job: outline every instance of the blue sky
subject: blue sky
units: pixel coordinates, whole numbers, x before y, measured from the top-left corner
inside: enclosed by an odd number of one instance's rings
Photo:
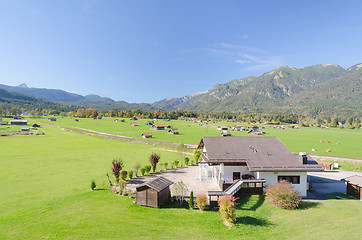
[[[14,86],[25,82],[29,87],[52,88],[60,89],[84,95],[95,94],[129,102],[153,102],[168,97],[179,97],[212,88],[215,84],[228,82],[233,79],[260,75],[282,65],[301,67],[317,64],[334,63],[346,68],[362,61],[362,1],[256,1],[168,0],[160,1],[152,0],[122,1],[118,0],[88,1],[61,0],[26,1],[0,0],[0,83]]]

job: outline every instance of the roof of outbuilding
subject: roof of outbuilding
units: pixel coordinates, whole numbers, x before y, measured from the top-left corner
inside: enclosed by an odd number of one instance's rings
[[[292,154],[286,146],[276,137],[234,137],[230,138],[216,137],[203,137],[199,145],[199,149],[204,146],[206,149],[206,153],[203,153],[209,163],[214,163],[218,164],[223,163],[246,163],[250,171],[322,171],[322,168],[314,161],[308,161],[308,164],[302,164],[299,160],[297,155]]]
[[[350,183],[351,184],[356,185],[360,187],[362,187],[362,176],[357,175],[353,175],[355,176],[352,176],[342,179],[343,180]]]
[[[154,189],[159,192],[173,184],[174,182],[171,181],[163,177],[160,177],[145,183],[137,187],[137,189],[141,188],[142,187],[147,186],[153,189]]]

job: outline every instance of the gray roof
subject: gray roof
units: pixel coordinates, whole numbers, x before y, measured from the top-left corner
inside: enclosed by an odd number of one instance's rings
[[[360,187],[362,187],[362,176],[356,175],[342,179],[343,180],[350,183],[351,184],[356,185]]]
[[[246,163],[250,171],[322,171],[322,168],[314,161],[308,161],[308,164],[303,164],[299,161],[298,156],[291,153],[287,147],[276,137],[232,137],[228,138],[218,137],[203,137],[198,148],[205,147],[206,151],[203,155],[205,160],[211,164],[230,163]]]
[[[171,181],[163,177],[160,177],[145,183],[137,187],[137,189],[138,189],[142,187],[147,186],[153,189],[154,189],[159,192],[164,189],[168,187],[174,183],[174,182]]]

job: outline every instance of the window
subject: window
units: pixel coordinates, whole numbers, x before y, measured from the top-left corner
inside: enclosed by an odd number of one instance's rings
[[[286,181],[291,183],[294,184],[300,184],[300,176],[278,176],[278,182],[282,180],[286,180]]]
[[[240,178],[240,174],[241,176],[240,172],[233,172],[233,181],[241,179]]]

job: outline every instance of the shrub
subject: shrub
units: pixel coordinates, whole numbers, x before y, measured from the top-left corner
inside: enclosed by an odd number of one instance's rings
[[[141,168],[140,171],[143,177],[145,175],[146,169],[145,168]]]
[[[119,187],[120,191],[119,189],[119,194],[122,194],[124,191],[125,187],[127,183],[127,181],[123,180],[122,179],[119,183]]]
[[[160,155],[156,153],[152,153],[149,158],[149,160],[151,164],[153,171],[154,173],[155,171],[157,166],[157,162],[158,163],[160,159]]]
[[[122,170],[120,174],[121,175],[121,179],[124,180],[126,180],[127,176],[127,174],[128,174],[126,170]]]
[[[171,163],[170,165],[170,169],[173,169],[174,167],[174,163]]]
[[[112,169],[111,167],[112,172],[116,179],[116,182],[119,182],[120,171],[121,171],[124,165],[123,161],[120,156],[118,159],[113,159],[112,164]]]
[[[190,196],[189,208],[192,209],[194,208],[194,202],[193,191],[191,191]]]
[[[197,164],[201,156],[201,151],[198,149],[194,149],[193,154],[195,160]]]
[[[174,164],[177,168],[179,164],[179,162],[180,161],[176,160],[175,159]]]
[[[150,166],[152,165],[145,165],[144,167],[145,171],[147,174],[150,173],[152,167]]]
[[[138,170],[139,170],[141,166],[140,163],[136,162],[134,162],[133,165],[134,172],[136,177],[138,176]]]
[[[189,161],[191,160],[187,157],[185,157],[184,160],[185,166],[189,165]]]
[[[266,189],[266,201],[280,208],[287,209],[294,209],[298,207],[301,198],[298,192],[296,192],[293,188],[292,184],[286,181],[287,180],[283,180],[272,185],[268,185]]]
[[[221,214],[223,221],[223,222],[226,226],[231,227],[235,221],[236,219],[235,212],[236,200],[238,199],[231,195],[227,195],[220,197],[218,203],[220,207],[219,210]]]
[[[193,158],[190,162],[190,165],[194,165],[194,161]]]
[[[95,180],[93,180],[91,181],[91,185],[90,185],[92,190],[93,190],[97,187],[96,186]]]
[[[197,207],[198,207],[200,211],[204,211],[204,210],[206,207],[206,202],[207,198],[206,194],[201,194],[197,196],[196,199]]]
[[[167,170],[168,165],[167,161],[166,163],[164,163],[165,170]]]
[[[175,197],[176,201],[180,202],[179,203],[179,205],[183,205],[182,204],[184,200],[185,194],[186,194],[188,190],[187,186],[182,182],[184,181],[180,181],[178,182],[173,184],[172,187],[173,194]]]
[[[133,173],[134,174],[133,170],[130,170],[128,173],[129,180],[130,179],[134,178],[133,177]]]

